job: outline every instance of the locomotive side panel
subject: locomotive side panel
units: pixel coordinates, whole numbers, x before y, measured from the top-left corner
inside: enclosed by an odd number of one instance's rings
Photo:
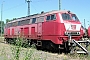
[[[30,31],[29,29],[30,34],[28,35],[30,35],[30,39],[37,39],[37,24],[33,24],[29,25],[30,29],[29,27]]]
[[[12,37],[14,34],[14,28],[12,28]]]
[[[55,22],[48,21],[48,22],[43,23],[43,28],[42,26],[43,33],[42,31],[43,36],[43,40],[49,40],[56,44],[57,42],[56,33],[55,35],[56,31],[55,26],[56,28],[55,23]],[[58,27],[57,26],[57,28],[58,28]]]
[[[10,28],[8,28],[7,33],[8,36],[10,36]]]
[[[34,39],[38,38],[36,37],[37,35],[37,24],[29,24],[27,25],[18,26],[18,28],[17,26],[18,32],[17,34],[24,37],[25,38]]]
[[[46,22],[44,23],[43,24],[43,35],[45,36],[49,36],[52,35],[50,36],[55,35],[55,23],[53,22]]]
[[[29,34],[29,27],[25,27],[24,30],[24,36],[28,36]]]
[[[46,21],[43,25],[43,39],[47,40],[51,40],[53,43],[58,44],[62,44],[62,42],[63,42],[61,38],[65,37],[64,36],[65,31],[65,27],[63,23],[51,22],[52,23],[48,22],[46,24]]]
[[[35,34],[36,36],[35,31],[35,27],[31,27],[31,38],[35,38]]]

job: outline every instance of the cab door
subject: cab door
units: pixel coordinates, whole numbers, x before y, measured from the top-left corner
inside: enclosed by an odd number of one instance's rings
[[[38,23],[37,28],[37,37],[38,39],[42,39],[42,23]]]
[[[14,36],[14,27],[12,30],[12,36]]]
[[[35,27],[31,27],[31,38],[35,38]]]

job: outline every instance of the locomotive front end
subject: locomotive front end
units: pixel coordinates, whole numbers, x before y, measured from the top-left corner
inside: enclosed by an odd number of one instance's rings
[[[79,40],[83,37],[84,31],[81,26],[81,24],[77,16],[76,15],[76,14],[69,12],[71,11],[67,11],[62,13],[61,14],[62,17],[60,18],[61,22],[61,24],[62,22],[65,28],[64,32],[62,33],[64,34],[62,39],[66,41],[69,39],[72,39]]]

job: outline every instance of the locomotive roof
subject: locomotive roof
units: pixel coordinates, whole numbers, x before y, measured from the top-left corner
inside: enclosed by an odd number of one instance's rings
[[[17,21],[24,20],[37,17],[42,16],[44,16],[49,14],[60,13],[58,12],[64,13],[68,13],[68,11],[66,10],[51,10],[53,11],[46,12],[39,14],[34,14],[32,15],[19,18],[18,18],[15,20],[8,22],[9,23],[16,22]],[[72,13],[71,11],[70,13]]]

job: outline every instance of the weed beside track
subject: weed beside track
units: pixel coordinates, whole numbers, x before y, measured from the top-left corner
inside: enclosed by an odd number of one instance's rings
[[[0,38],[0,60],[89,60],[90,58],[89,56],[81,54],[72,54],[74,55],[67,54],[61,53],[63,54],[53,53],[47,52],[39,50],[34,49],[36,48],[30,47],[24,48],[20,46],[21,42],[19,41],[17,46],[9,44],[4,43],[4,38],[2,38],[4,37]],[[19,45],[19,43],[20,43],[20,44]]]

